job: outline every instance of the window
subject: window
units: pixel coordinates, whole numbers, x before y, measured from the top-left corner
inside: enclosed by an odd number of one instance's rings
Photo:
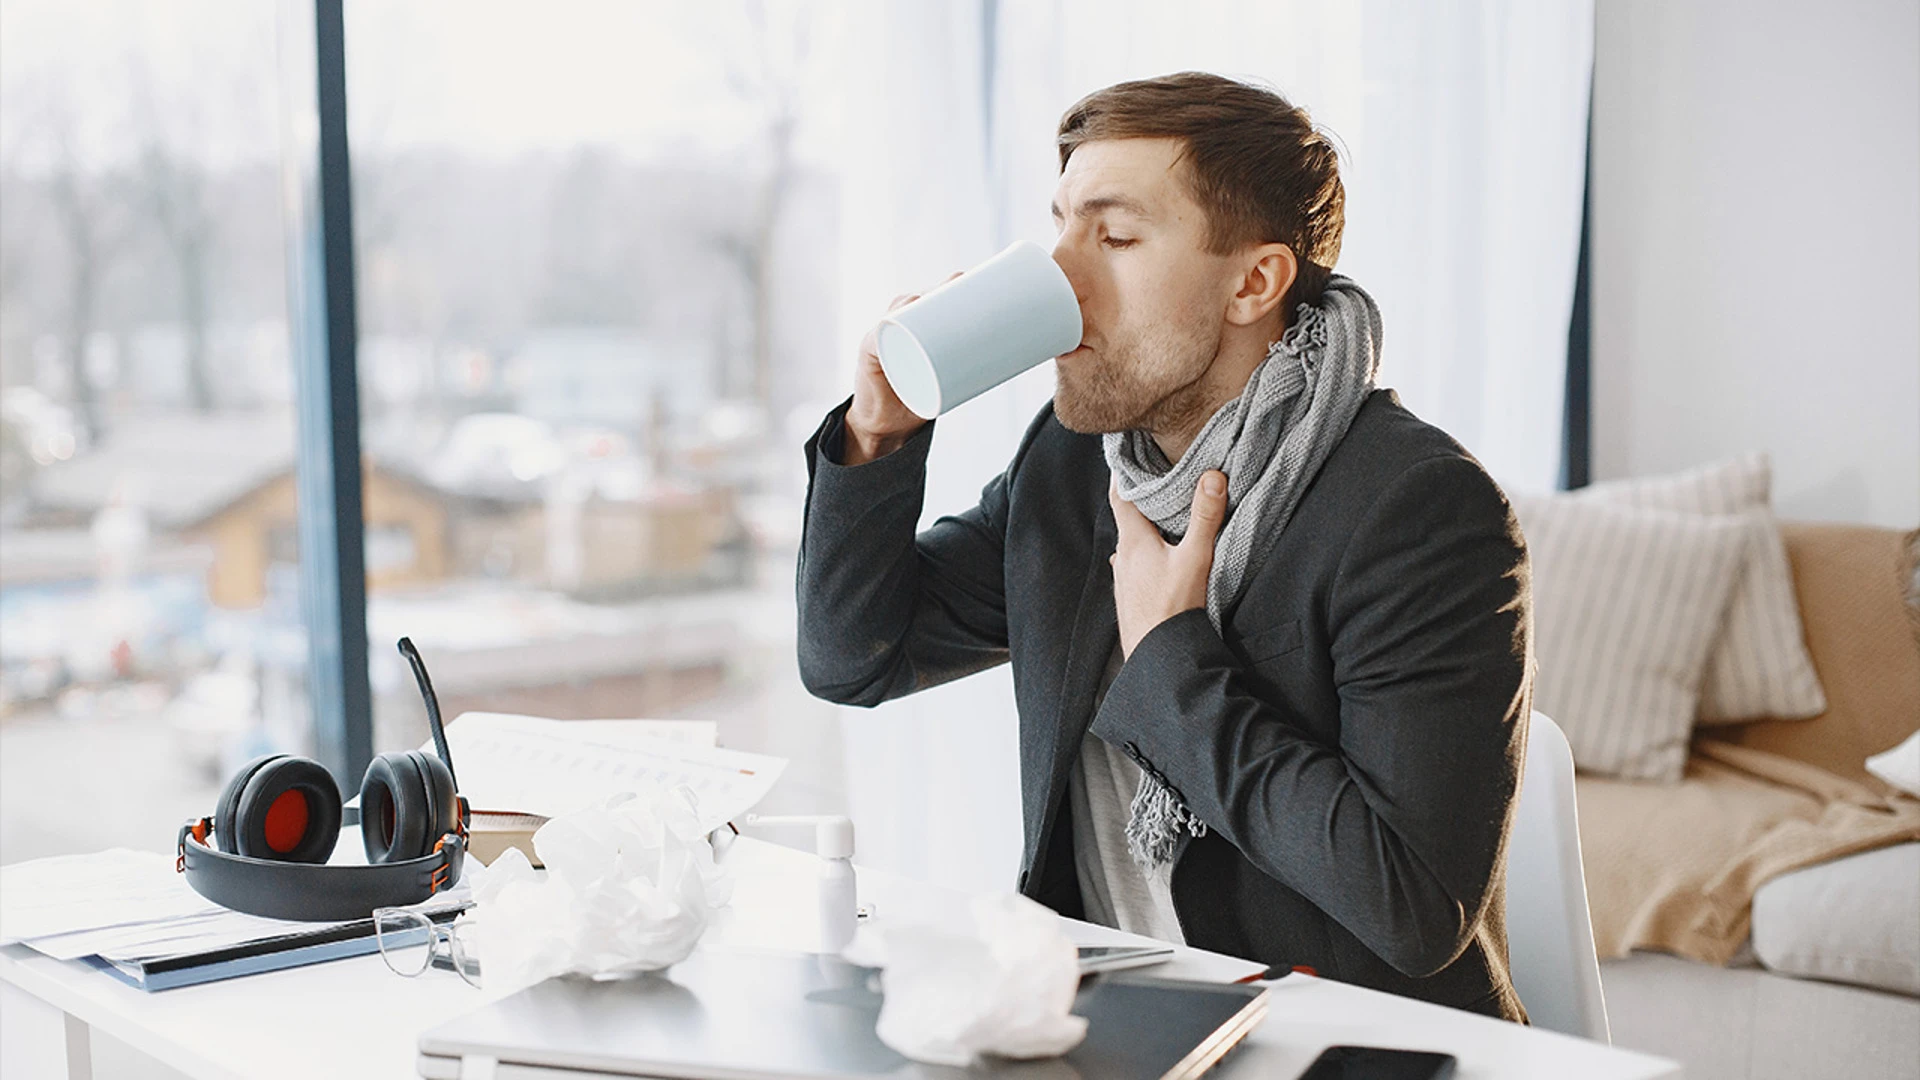
[[[794,737],[796,715],[832,715],[805,697],[793,667],[792,567],[805,484],[798,449],[851,362],[836,349],[838,231],[836,4],[399,3],[350,0],[345,9],[359,306],[362,448],[369,462],[366,494],[369,648],[377,751],[420,745],[426,717],[393,641],[408,634],[426,656],[448,717],[470,708],[557,717],[698,717],[718,720],[725,743],[794,756],[797,777],[838,769],[838,740]],[[381,573],[404,550],[411,571]],[[405,521],[412,543],[397,545],[392,530]]]
[[[449,717],[471,707],[557,716],[699,716],[720,720],[722,741],[794,758],[779,798],[816,811],[844,808],[835,713],[804,695],[794,670],[791,587],[804,478],[797,447],[843,384],[847,359],[837,347],[839,8],[831,3],[349,3],[344,4],[357,275],[364,543],[375,752],[419,745],[425,720],[392,641],[406,633],[428,654]],[[176,4],[8,0],[0,19],[0,844],[0,863],[116,845],[166,848],[180,819],[209,810],[227,776],[257,752],[315,752],[302,588],[287,254],[286,25],[309,9],[224,0]]]
[[[291,530],[294,432],[284,275],[275,7],[239,0],[170,4],[9,0],[0,10],[0,822],[0,862],[121,845],[166,849],[182,818],[209,810],[229,770],[264,749],[308,750],[310,724],[297,581],[279,532]]]

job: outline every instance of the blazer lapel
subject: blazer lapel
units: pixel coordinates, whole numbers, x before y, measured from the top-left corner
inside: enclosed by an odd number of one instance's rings
[[[1099,509],[1095,512],[1091,554],[1071,630],[1053,726],[1052,760],[1044,805],[1050,808],[1057,804],[1062,787],[1079,754],[1085,734],[1092,721],[1099,682],[1119,641],[1114,600],[1112,570],[1109,558],[1116,548],[1117,529],[1103,492]],[[1044,827],[1051,831],[1053,816],[1049,809]]]

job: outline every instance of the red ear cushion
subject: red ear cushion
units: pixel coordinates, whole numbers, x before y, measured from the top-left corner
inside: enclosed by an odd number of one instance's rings
[[[425,782],[417,765],[412,759],[414,752],[381,754],[370,764],[361,789],[361,816],[363,843],[369,863],[397,862],[420,857],[428,852],[439,834],[428,832],[433,824]]]
[[[283,754],[268,754],[253,759],[242,766],[229,781],[218,800],[214,817],[214,834],[219,850],[231,854],[238,854],[237,837],[239,830],[235,821],[235,815],[241,794],[246,784],[259,769],[269,763],[288,756]]]
[[[326,863],[337,841],[342,817],[341,799],[331,774],[319,763],[304,757],[282,756],[262,763],[247,779],[234,807],[233,839],[239,854],[254,858],[305,863]]]
[[[265,814],[263,834],[267,845],[275,853],[285,853],[294,849],[307,836],[311,815],[310,803],[305,791],[295,788],[284,792],[273,800]]]

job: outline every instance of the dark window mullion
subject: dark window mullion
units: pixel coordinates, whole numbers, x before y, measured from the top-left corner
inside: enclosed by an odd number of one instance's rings
[[[1563,436],[1560,485],[1562,491],[1586,487],[1591,481],[1591,336],[1592,332],[1590,255],[1593,189],[1592,83],[1590,78],[1589,111],[1587,126],[1585,174],[1575,285],[1569,327],[1566,379],[1564,391]]]
[[[311,40],[303,34],[304,4],[291,0],[283,10],[289,41],[282,58],[290,66],[288,164],[299,201],[287,209],[293,221],[288,252],[298,427],[296,474],[301,555],[302,607],[308,635],[309,680],[317,755],[347,795],[354,794],[372,755],[371,693],[368,679],[351,187],[347,132],[342,0],[313,0]],[[317,77],[301,89],[302,68]],[[309,92],[315,96],[304,103],[296,96]]]

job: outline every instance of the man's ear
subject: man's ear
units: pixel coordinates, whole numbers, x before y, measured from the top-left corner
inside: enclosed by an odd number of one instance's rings
[[[1231,297],[1226,312],[1226,320],[1233,325],[1251,325],[1263,319],[1281,303],[1297,277],[1298,263],[1295,254],[1288,245],[1277,243],[1257,245],[1248,252],[1250,260],[1242,264],[1247,267],[1240,280],[1238,291]]]

